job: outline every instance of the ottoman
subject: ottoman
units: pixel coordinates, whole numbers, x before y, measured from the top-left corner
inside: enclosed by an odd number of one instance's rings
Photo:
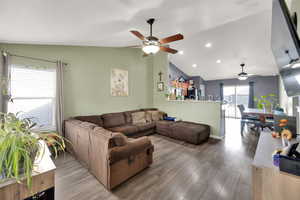
[[[196,144],[196,145],[201,143],[205,141],[209,138],[210,134],[210,127],[207,125],[197,123],[182,121],[181,122],[177,122],[171,125],[171,133],[169,136],[169,137],[187,142],[189,143]]]

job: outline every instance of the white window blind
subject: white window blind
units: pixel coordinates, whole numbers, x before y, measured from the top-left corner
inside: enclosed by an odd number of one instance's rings
[[[37,123],[37,128],[41,130],[55,130],[55,105],[56,83],[56,75],[55,68],[38,68],[21,66],[13,65],[11,71],[11,88],[12,102],[9,103],[8,107],[8,111],[12,113],[19,113],[19,116],[23,118],[30,118]]]

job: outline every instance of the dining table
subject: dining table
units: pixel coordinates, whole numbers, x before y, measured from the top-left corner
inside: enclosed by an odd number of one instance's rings
[[[257,132],[261,129],[262,130],[265,128],[272,130],[274,129],[275,121],[274,122],[275,116],[286,116],[286,114],[284,112],[275,110],[271,111],[268,111],[264,109],[252,108],[245,108],[242,114],[243,115],[248,117],[250,116],[255,118],[259,120],[257,120],[247,119],[241,120],[241,135],[243,135],[243,132],[245,124],[252,124],[255,126],[251,128],[254,128]]]
[[[245,108],[245,111],[244,109],[243,114],[248,115],[255,115],[261,117],[270,118],[274,118],[275,115],[287,115],[284,112],[275,110],[271,111],[263,110],[265,109],[251,108]]]

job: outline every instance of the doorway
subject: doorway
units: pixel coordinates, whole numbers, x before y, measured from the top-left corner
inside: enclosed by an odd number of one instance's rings
[[[230,118],[240,118],[241,116],[239,109],[237,106],[238,105],[243,104],[245,107],[246,108],[248,107],[249,97],[249,86],[247,85],[238,85],[236,86],[224,86],[223,88],[223,92],[225,104],[224,106],[225,108],[225,117]]]

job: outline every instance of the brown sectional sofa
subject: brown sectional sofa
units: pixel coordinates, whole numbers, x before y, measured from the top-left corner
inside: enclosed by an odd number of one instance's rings
[[[129,178],[150,165],[152,162],[153,146],[150,140],[146,137],[141,137],[137,139],[129,139],[121,133],[116,133],[103,128],[89,122],[85,122],[74,119],[65,121],[65,137],[69,140],[72,145],[67,145],[67,150],[73,154],[107,189],[111,189],[117,186]]]
[[[145,113],[159,110],[152,108],[148,109],[142,109],[124,112],[106,114],[89,116],[79,116],[65,121],[65,137],[70,140],[73,146],[68,146],[68,149],[96,178],[109,189],[111,189],[117,186],[140,171],[152,164],[152,156],[154,148],[150,140],[145,136],[157,133],[165,136],[195,144],[199,144],[209,138],[210,132],[210,128],[206,125],[188,122],[174,122],[161,120],[167,113],[160,112],[158,119],[156,116],[155,121],[148,120],[143,123],[133,124],[132,114],[143,111],[150,111]]]
[[[74,118],[78,120],[79,120],[96,124],[99,126],[114,132],[120,132],[129,137],[135,138],[148,135],[155,133],[155,130],[156,126],[155,122],[151,122],[140,124],[133,125],[132,122],[132,118],[131,114],[135,112],[148,111],[153,111],[158,110],[154,108],[150,108],[148,109],[143,109],[124,112],[114,113],[105,114],[101,115],[85,116],[79,116]]]

